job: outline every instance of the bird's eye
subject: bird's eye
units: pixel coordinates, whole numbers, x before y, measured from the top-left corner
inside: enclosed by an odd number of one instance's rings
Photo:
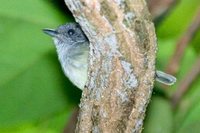
[[[68,35],[70,35],[70,36],[74,34],[75,32],[75,30],[71,29],[69,30],[68,31]]]

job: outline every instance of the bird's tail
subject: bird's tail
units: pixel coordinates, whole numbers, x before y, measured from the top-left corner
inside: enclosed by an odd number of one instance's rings
[[[161,71],[158,71],[157,69],[156,74],[156,81],[157,81],[166,85],[172,85],[176,82],[176,78],[173,76],[165,73]]]

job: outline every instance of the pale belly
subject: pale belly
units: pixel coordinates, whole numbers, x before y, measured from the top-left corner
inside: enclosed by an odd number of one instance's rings
[[[84,87],[86,83],[87,79],[87,68],[88,67],[82,66],[78,68],[79,67],[70,66],[72,65],[67,65],[66,68],[66,70],[64,70],[65,74],[75,86],[76,86],[80,89],[82,90]]]

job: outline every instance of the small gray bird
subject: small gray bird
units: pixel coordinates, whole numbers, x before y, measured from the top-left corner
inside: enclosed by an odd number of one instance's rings
[[[75,23],[70,23],[60,26],[56,29],[43,29],[44,33],[45,33],[49,35],[53,38],[56,48],[59,60],[61,64],[63,70],[65,74],[71,81],[75,85],[82,90],[83,89],[85,85],[87,80],[87,76],[88,62],[87,62],[89,51],[89,42],[87,38],[83,32],[79,24]],[[164,84],[168,85],[172,85],[176,82],[176,78],[175,77],[165,73],[161,71],[156,71],[156,80]]]

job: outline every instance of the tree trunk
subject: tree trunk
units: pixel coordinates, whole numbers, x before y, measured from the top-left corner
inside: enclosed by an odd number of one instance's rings
[[[145,0],[65,0],[68,7],[73,14],[76,20],[81,26],[83,30],[86,34],[90,41],[90,49],[88,77],[88,81],[82,95],[78,120],[76,128],[76,133],[137,133],[141,132],[146,108],[149,102],[154,82],[155,72],[156,37],[153,24],[150,17]]]

